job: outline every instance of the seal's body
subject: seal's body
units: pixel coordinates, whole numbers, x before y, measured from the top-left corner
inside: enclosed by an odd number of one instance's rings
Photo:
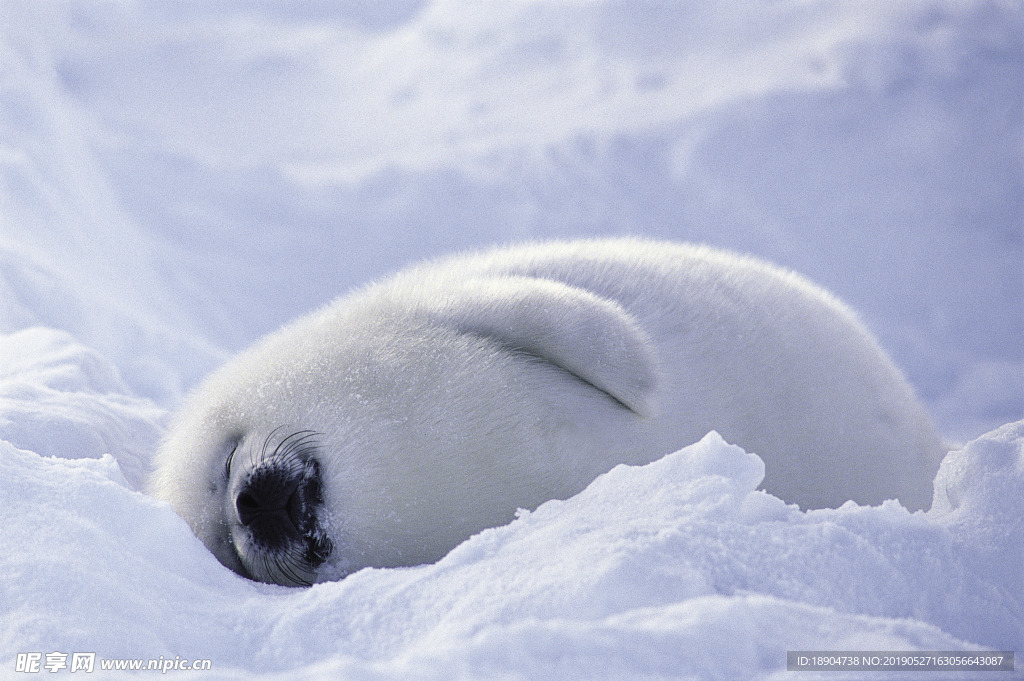
[[[553,498],[568,498],[618,463],[644,464],[702,438],[710,429],[766,460],[766,490],[801,507],[835,507],[848,500],[870,505],[895,497],[912,510],[928,506],[943,446],[909,386],[855,316],[832,296],[797,276],[748,257],[687,245],[617,239],[528,245],[429,262],[362,289],[272,334],[216,372],[184,405],[159,453],[151,491],[170,502],[225,565],[260,580],[295,585],[336,578],[363,567],[409,565],[435,561],[466,538]]]

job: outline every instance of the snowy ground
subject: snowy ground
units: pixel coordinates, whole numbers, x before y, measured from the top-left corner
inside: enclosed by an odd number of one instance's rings
[[[98,658],[209,658],[214,669],[195,678],[339,676],[358,678],[813,678],[785,670],[785,650],[1024,650],[1024,14],[1013,0],[704,3],[590,2],[309,2],[285,12],[283,3],[0,2],[0,547],[0,678],[13,677],[18,652],[96,652]],[[713,436],[647,467],[615,469],[574,499],[552,503],[465,543],[436,566],[369,571],[303,591],[252,584],[221,568],[175,514],[138,492],[167,416],[185,392],[223,359],[277,325],[351,288],[418,259],[462,248],[531,238],[631,234],[704,242],[757,254],[800,271],[851,302],[905,370],[948,438],[969,446],[949,455],[936,481],[936,508],[913,515],[894,504],[804,513],[756,490],[763,464]]]

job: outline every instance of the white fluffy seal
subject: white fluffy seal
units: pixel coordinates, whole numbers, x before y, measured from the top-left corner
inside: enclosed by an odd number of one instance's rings
[[[943,446],[906,381],[854,315],[834,297],[796,275],[751,258],[696,246],[618,239],[527,245],[429,262],[346,296],[274,333],[218,370],[186,401],[158,454],[150,491],[171,503],[224,565],[255,579],[295,586],[339,577],[367,566],[403,566],[435,561],[466,538],[553,498],[568,498],[618,463],[643,464],[697,440],[712,430],[766,460],[765,489],[803,507],[834,507],[848,500],[873,505],[894,497],[913,510],[928,506]]]

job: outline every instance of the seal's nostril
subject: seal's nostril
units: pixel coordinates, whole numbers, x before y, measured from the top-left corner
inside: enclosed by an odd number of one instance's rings
[[[300,492],[301,488],[297,488],[291,495],[288,500],[286,507],[287,514],[293,525],[301,530],[304,530],[304,519],[307,513],[307,507]]]
[[[260,510],[260,505],[254,496],[246,491],[244,491],[238,495],[236,502],[236,508],[239,520],[243,525],[247,526],[251,524],[258,514]]]
[[[322,503],[319,481],[314,477],[305,479],[298,483],[288,499],[285,509],[289,518],[294,526],[302,533],[310,532],[315,522],[315,507]]]
[[[323,503],[322,488],[320,482],[319,477],[312,477],[307,484],[307,498],[314,504],[319,504]]]

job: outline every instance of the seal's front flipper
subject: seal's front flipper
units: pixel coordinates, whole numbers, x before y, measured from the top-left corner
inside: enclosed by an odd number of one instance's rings
[[[502,276],[470,279],[441,293],[445,301],[422,311],[431,319],[462,332],[492,338],[514,350],[527,353],[548,362],[586,382],[641,416],[654,416],[655,394],[658,382],[657,361],[652,344],[634,317],[615,301],[574,286],[547,279],[517,276]]]

